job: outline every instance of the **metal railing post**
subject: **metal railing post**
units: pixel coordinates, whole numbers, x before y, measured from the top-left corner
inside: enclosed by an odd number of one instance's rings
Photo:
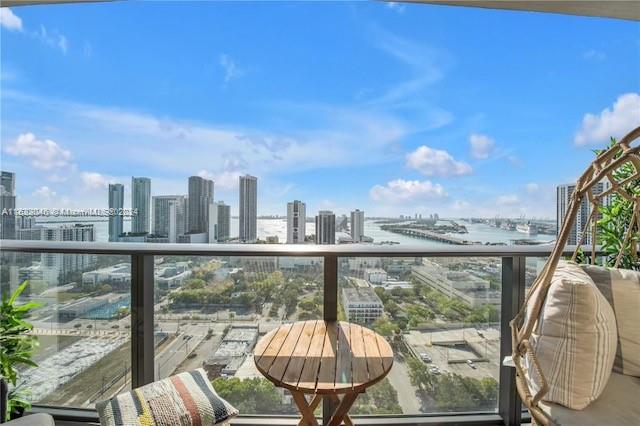
[[[325,321],[336,321],[338,317],[337,315],[338,311],[338,257],[334,254],[325,254],[323,258],[324,268],[324,290],[323,317]],[[337,406],[334,401],[329,398],[323,398],[322,422],[324,426],[329,423],[332,414],[335,410]]]
[[[522,408],[521,401],[517,392],[515,372],[514,368],[502,365],[504,358],[511,355],[512,351],[510,321],[518,312],[522,305],[524,299],[526,264],[526,257],[522,256],[502,257],[501,305],[500,373],[498,411],[502,418],[505,426],[516,426],[521,424]]]
[[[333,321],[337,320],[338,288],[338,257],[335,255],[325,255],[323,259],[324,263],[324,291],[323,318],[327,321]]]
[[[132,254],[131,259],[131,342],[132,389],[154,382],[154,256],[145,254]]]

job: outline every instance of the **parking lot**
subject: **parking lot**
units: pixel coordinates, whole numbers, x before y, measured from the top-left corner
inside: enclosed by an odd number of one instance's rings
[[[448,372],[478,379],[486,377],[492,377],[498,381],[499,375],[499,331],[495,328],[488,328],[480,330],[468,327],[443,330],[431,330],[427,331],[413,330],[403,336],[413,352],[430,366],[430,370],[435,374]]]

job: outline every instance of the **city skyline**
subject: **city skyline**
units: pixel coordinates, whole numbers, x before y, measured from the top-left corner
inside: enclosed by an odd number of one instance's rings
[[[122,182],[128,192],[131,174],[153,179],[152,195],[183,193],[183,176],[195,175],[216,181],[217,196],[235,206],[238,201],[238,177],[248,173],[260,178],[259,214],[281,214],[286,200],[304,199],[309,211],[329,209],[341,216],[357,206],[373,217],[392,217],[417,211],[437,211],[444,216],[554,217],[555,184],[572,182],[593,156],[591,149],[604,147],[610,136],[619,137],[632,127],[640,109],[639,57],[627,53],[637,47],[637,24],[615,20],[404,4],[402,13],[377,3],[353,3],[252,5],[264,12],[247,16],[246,5],[229,3],[155,4],[117,3],[111,4],[7,9],[20,25],[2,23],[2,168],[20,173],[19,207],[107,207],[103,194],[109,183]],[[158,26],[176,26],[174,37],[168,40],[151,29],[126,26],[114,37],[104,38],[105,22],[122,19],[133,23],[152,9]],[[273,28],[290,26],[300,37],[286,44]],[[42,27],[54,32],[62,44],[30,35]],[[246,22],[247,37],[233,37],[235,27]],[[319,27],[300,24],[312,12]],[[319,30],[330,23],[337,30],[331,34]],[[306,54],[308,45],[318,49],[314,58]],[[46,66],[48,79],[37,78]]]

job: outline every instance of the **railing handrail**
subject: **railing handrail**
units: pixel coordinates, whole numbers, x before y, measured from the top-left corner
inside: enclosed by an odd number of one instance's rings
[[[18,252],[120,255],[131,255],[135,254],[158,255],[245,256],[270,257],[278,256],[293,257],[323,257],[327,256],[350,257],[489,257],[522,256],[541,257],[549,255],[553,248],[553,244],[534,245],[530,246],[522,245],[442,245],[434,246],[418,245],[383,245],[361,244],[324,245],[306,244],[224,244],[137,243],[99,242],[0,240],[0,251],[5,252],[13,251]],[[571,255],[576,246],[567,246],[564,251],[564,255]],[[584,252],[590,252],[591,246],[583,246]]]

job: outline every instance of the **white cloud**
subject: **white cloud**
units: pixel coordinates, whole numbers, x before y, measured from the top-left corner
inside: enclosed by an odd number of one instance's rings
[[[70,166],[70,162],[72,157],[71,152],[62,148],[55,142],[49,139],[41,140],[37,139],[33,133],[25,133],[19,135],[17,139],[10,143],[4,150],[11,155],[24,157],[29,159],[31,166],[37,169],[48,171],[59,169]]]
[[[96,172],[81,172],[81,180],[85,190],[93,190],[106,189],[110,183],[114,183],[115,179]]]
[[[200,170],[197,175],[206,179],[213,180],[215,184],[215,189],[232,190],[238,188],[239,182],[239,177],[245,173],[238,171],[230,171],[226,170],[219,172],[215,173],[207,170]]]
[[[474,158],[479,159],[487,159],[492,152],[495,145],[495,141],[491,138],[485,135],[479,134],[471,134],[469,138],[469,142],[471,147],[471,154]]]
[[[102,140],[109,135],[121,149],[110,144],[110,149],[103,151],[106,156],[122,151],[127,153],[126,159],[135,163],[152,164],[156,167],[190,175],[199,170],[206,170],[219,179],[218,175],[227,172],[238,174],[245,171],[254,174],[277,174],[282,171],[292,172],[317,168],[359,164],[375,164],[389,160],[389,149],[408,132],[402,123],[385,115],[336,108],[291,106],[299,112],[303,110],[321,122],[321,129],[299,129],[286,134],[274,133],[257,129],[243,129],[162,118],[147,114],[99,107],[89,105],[63,104],[67,108],[62,113],[76,119],[81,116],[89,127],[86,132],[98,133],[98,139]],[[230,178],[235,175],[227,173],[221,176]],[[360,155],[366,150],[368,155]]]
[[[589,145],[593,144],[606,143],[610,137],[621,138],[628,132],[640,124],[640,94],[636,93],[628,93],[618,97],[612,108],[606,108],[597,115],[588,113],[583,117],[581,128],[577,131],[574,139],[574,143],[579,146]]]
[[[470,203],[464,200],[455,200],[452,206],[453,210],[458,211],[465,211],[465,213],[470,206]]]
[[[512,206],[516,205],[520,203],[519,197],[517,195],[513,194],[508,194],[510,195],[502,195],[498,197],[496,201],[498,205],[507,206]]]
[[[93,48],[91,44],[89,42],[85,41],[83,44],[83,52],[85,56],[85,57],[89,58],[92,57],[93,53]]]
[[[418,42],[410,39],[401,37],[377,27],[373,27],[372,36],[374,46],[394,58],[408,67],[410,74],[409,78],[397,82],[392,85],[383,93],[377,96],[373,96],[367,103],[368,105],[412,109],[417,113],[426,106],[424,96],[420,96],[425,89],[442,79],[446,67],[451,60],[448,53],[437,48],[427,45],[422,41]]]
[[[400,14],[402,14],[403,13],[405,9],[404,5],[400,4],[396,2],[387,2],[386,5],[387,8],[395,11]]]
[[[341,108],[320,104],[303,105],[293,104],[269,105],[269,113],[289,117],[292,123],[305,122],[303,126],[285,125],[283,130],[238,127],[221,124],[186,120],[128,110],[105,107],[37,96],[7,90],[2,93],[3,100],[8,99],[26,109],[40,113],[46,113],[47,121],[56,123],[63,146],[73,152],[72,166],[79,165],[76,170],[58,169],[50,171],[47,175],[59,175],[46,182],[44,176],[36,176],[41,181],[31,185],[29,194],[37,187],[44,184],[56,186],[59,197],[69,194],[75,204],[104,203],[104,189],[111,180],[114,164],[118,164],[117,170],[135,170],[153,179],[156,193],[184,193],[187,177],[202,171],[207,171],[215,181],[218,193],[230,202],[237,196],[237,182],[239,174],[248,173],[260,177],[263,189],[270,185],[282,187],[290,180],[279,177],[313,170],[319,173],[329,173],[332,168],[379,165],[405,158],[397,143],[409,132],[404,122],[390,115],[357,108]],[[68,179],[64,185],[50,183],[64,178]],[[10,145],[3,142],[2,149]],[[106,176],[90,172],[110,174]]]
[[[49,200],[56,197],[57,193],[53,190],[51,189],[47,186],[41,186],[35,191],[33,193],[34,196],[42,198]]]
[[[589,50],[583,53],[583,58],[587,59],[600,61],[606,59],[606,54],[603,52],[598,50],[592,49]]]
[[[58,38],[57,45],[66,55],[68,48],[68,42],[65,36],[63,35],[59,35]]]
[[[0,8],[0,26],[12,31],[22,31],[23,29],[22,22],[21,18],[14,14],[12,10],[6,7],[2,7],[4,8]]]
[[[427,176],[453,176],[464,175],[472,173],[472,169],[470,165],[464,162],[455,160],[447,151],[435,149],[425,146],[421,146],[413,152],[407,155],[407,166],[418,171]]]
[[[439,184],[426,181],[396,179],[387,183],[385,186],[377,185],[371,188],[369,195],[373,201],[386,203],[409,202],[418,201],[428,199],[435,199],[447,197],[443,187]]]
[[[526,192],[530,193],[534,193],[538,191],[540,188],[538,184],[536,183],[529,183],[525,185],[525,188]]]
[[[34,36],[44,43],[51,47],[60,49],[65,55],[69,48],[69,43],[67,38],[56,30],[52,32],[48,31],[44,25],[40,25],[39,31],[34,32]]]
[[[231,57],[226,54],[221,54],[219,57],[219,64],[224,71],[224,80],[225,84],[238,77],[242,76],[243,72],[242,70],[238,68],[235,62]]]
[[[511,166],[516,167],[520,167],[522,166],[522,162],[518,156],[514,155],[509,155],[506,158],[506,160]]]

